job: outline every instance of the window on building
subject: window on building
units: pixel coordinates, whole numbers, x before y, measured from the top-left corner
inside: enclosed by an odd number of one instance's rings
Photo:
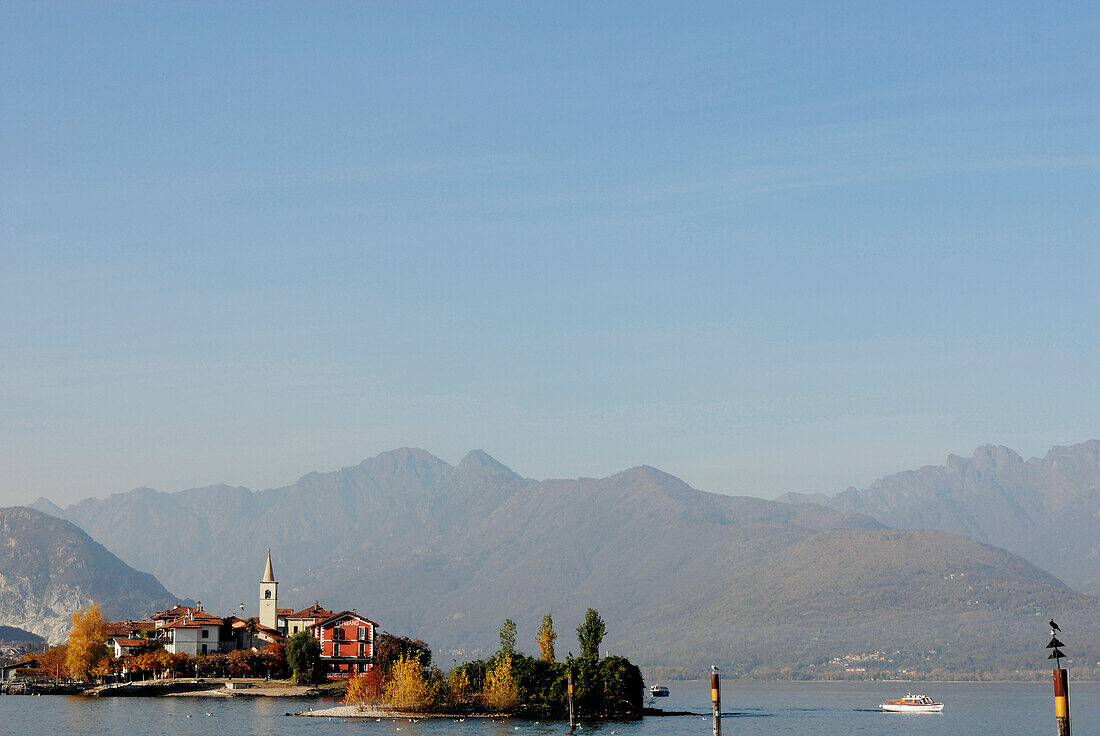
[[[204,628],[201,632],[201,638],[206,639],[210,638],[209,637],[209,630]]]
[[[298,633],[299,629],[298,625],[293,627],[293,632],[291,633]]]
[[[358,626],[358,639],[362,640],[366,640],[368,637],[368,630],[366,626]]]
[[[359,646],[359,651],[358,653],[360,657],[366,656],[365,655],[365,650],[366,646],[365,642],[360,641]]]
[[[270,599],[271,597],[271,591],[269,590],[265,590],[265,599]]]
[[[333,640],[344,640],[344,633],[342,628],[335,627],[332,632],[332,636]]]
[[[208,645],[206,644],[202,644],[201,647],[201,653],[205,656],[208,652]]]

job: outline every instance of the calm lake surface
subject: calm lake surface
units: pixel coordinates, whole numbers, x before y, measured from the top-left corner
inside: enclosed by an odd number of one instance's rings
[[[872,734],[879,736],[987,736],[1056,734],[1051,683],[770,683],[723,681],[723,736],[791,734],[817,736]],[[49,734],[101,736],[141,736],[158,734],[280,736],[395,734],[402,736],[502,736],[506,734],[532,736],[568,733],[568,724],[526,721],[424,720],[417,723],[367,720],[287,717],[283,713],[334,705],[323,701],[276,698],[105,698],[0,696],[0,735]],[[641,722],[582,725],[580,734],[628,736],[709,736],[711,732],[708,682],[668,682],[673,694],[656,702],[666,710],[694,710],[701,715],[645,719]],[[1100,733],[1100,684],[1071,682],[1072,731],[1080,736]],[[907,689],[927,694],[947,704],[942,714],[883,714],[876,710],[884,698],[904,695]]]

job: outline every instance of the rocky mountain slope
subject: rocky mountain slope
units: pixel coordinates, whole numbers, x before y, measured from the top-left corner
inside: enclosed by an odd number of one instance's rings
[[[357,607],[389,630],[421,636],[438,646],[441,661],[491,651],[505,616],[519,623],[521,649],[531,650],[539,618],[551,611],[561,633],[560,650],[570,650],[571,633],[588,605],[598,608],[610,625],[606,646],[645,663],[701,667],[714,661],[741,672],[766,664],[807,664],[847,651],[903,648],[919,659],[925,649],[949,654],[953,666],[965,666],[968,658],[1006,666],[1028,664],[1042,645],[1044,616],[1055,615],[1077,627],[1076,646],[1100,653],[1100,618],[1096,600],[1076,594],[1056,579],[1008,552],[942,532],[888,530],[870,517],[823,508],[701,492],[660,471],[642,466],[604,479],[526,480],[480,451],[452,466],[419,449],[384,453],[338,472],[310,474],[287,487],[258,492],[220,486],[166,495],[146,489],[73,505],[62,512],[95,536],[101,536],[122,559],[138,560],[175,588],[204,601],[208,610],[233,611],[242,602],[253,613],[266,550],[272,548],[280,584],[280,605],[301,607],[320,599],[329,608]]]
[[[816,494],[787,494],[778,500],[796,503],[813,502],[838,511],[866,514],[890,527],[905,529],[930,529],[946,531],[1005,548],[1050,571],[1081,592],[1100,595],[1100,441],[1094,440],[1073,446],[1052,448],[1044,458],[1025,460],[1006,446],[980,446],[969,459],[951,455],[944,466],[930,466],[885,477],[865,489],[851,488],[832,497]]]
[[[131,568],[73,524],[25,507],[0,508],[0,624],[19,628],[47,638],[52,644],[64,640],[73,613],[95,602],[100,604],[106,616],[114,619],[146,616],[177,601],[152,575]]]

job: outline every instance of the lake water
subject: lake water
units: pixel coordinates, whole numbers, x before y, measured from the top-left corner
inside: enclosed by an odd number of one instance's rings
[[[988,736],[1056,734],[1051,683],[808,683],[771,683],[723,681],[723,736],[745,736],[787,734],[806,736],[844,736],[865,734],[879,736]],[[567,724],[556,722],[423,720],[417,723],[367,720],[285,717],[284,712],[326,707],[325,701],[273,698],[109,698],[0,696],[0,736],[18,736],[44,734],[103,736],[187,735],[192,736],[363,736],[376,734],[390,736],[547,736],[567,733]],[[708,682],[669,682],[673,694],[656,702],[666,710],[696,710],[700,716],[650,717],[641,722],[582,725],[580,734],[628,736],[709,736],[711,732]],[[1100,733],[1100,684],[1071,682],[1071,709],[1073,732],[1079,736]],[[884,698],[904,695],[907,689],[927,694],[947,704],[942,714],[883,714],[876,710]]]

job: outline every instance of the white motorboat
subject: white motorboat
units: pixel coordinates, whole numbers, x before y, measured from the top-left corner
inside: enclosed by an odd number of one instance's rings
[[[927,695],[907,693],[906,697],[886,700],[879,706],[883,712],[933,713],[941,712],[945,704],[936,702]]]

